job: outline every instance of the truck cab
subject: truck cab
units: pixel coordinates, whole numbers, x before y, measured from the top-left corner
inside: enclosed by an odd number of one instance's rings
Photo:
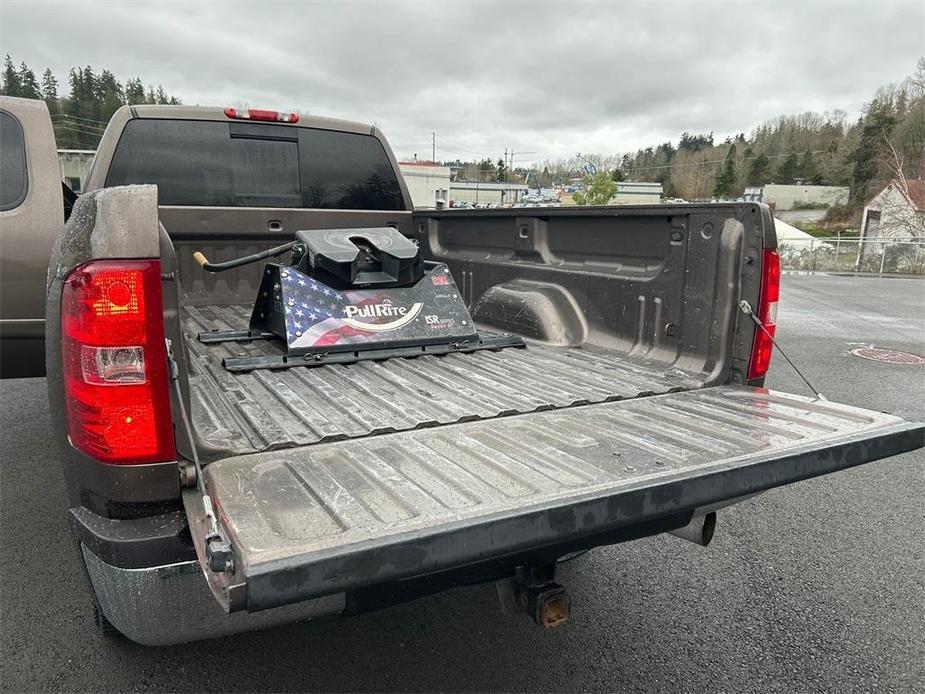
[[[44,354],[45,276],[52,245],[65,223],[65,190],[59,174],[54,134],[46,105],[42,101],[4,97],[0,101],[0,142],[3,148],[0,163],[0,276],[3,280],[0,295],[0,377],[31,377],[44,375]]]

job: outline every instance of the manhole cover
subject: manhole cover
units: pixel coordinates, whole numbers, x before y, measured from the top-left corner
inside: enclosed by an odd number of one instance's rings
[[[900,351],[869,347],[864,347],[851,350],[851,354],[865,359],[894,364],[914,365],[925,364],[925,357],[912,353]]]

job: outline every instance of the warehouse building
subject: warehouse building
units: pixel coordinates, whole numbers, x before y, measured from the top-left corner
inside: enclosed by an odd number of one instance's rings
[[[450,168],[427,162],[400,162],[399,167],[412,198],[412,202],[415,208],[432,208],[446,206],[449,200],[450,178]]]
[[[661,183],[657,182],[646,182],[624,181],[617,184],[617,193],[611,202],[614,204],[656,204],[660,203],[663,193],[663,187]]]
[[[744,199],[748,202],[762,202],[770,206],[777,211],[786,211],[805,205],[823,205],[827,206],[847,204],[849,196],[849,188],[840,186],[790,185],[769,184],[761,187],[750,187],[745,189]]]
[[[519,203],[528,191],[528,186],[522,184],[475,181],[451,181],[450,186],[449,197],[453,204],[461,202],[472,204],[494,204]]]

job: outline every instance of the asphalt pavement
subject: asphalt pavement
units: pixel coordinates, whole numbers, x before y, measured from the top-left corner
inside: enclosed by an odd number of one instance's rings
[[[703,549],[668,535],[595,550],[567,565],[561,577],[573,597],[573,619],[561,629],[545,632],[520,615],[502,616],[492,586],[463,588],[360,617],[331,619],[174,647],[151,649],[97,635],[64,516],[65,503],[59,468],[47,439],[50,422],[43,379],[0,382],[0,608],[0,688],[6,691],[562,690],[778,691],[925,690],[925,452],[920,451],[766,493],[720,514],[713,544]],[[925,280],[785,276],[779,319],[779,341],[828,399],[925,420],[925,367],[877,363],[850,355],[852,347],[871,345],[925,354]],[[783,360],[776,357],[768,386],[803,393],[805,389]]]

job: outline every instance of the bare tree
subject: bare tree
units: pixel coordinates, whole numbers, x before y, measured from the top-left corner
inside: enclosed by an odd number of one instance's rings
[[[925,57],[921,57],[918,61],[915,70],[909,79],[909,81],[914,97],[918,97],[925,96]]]

